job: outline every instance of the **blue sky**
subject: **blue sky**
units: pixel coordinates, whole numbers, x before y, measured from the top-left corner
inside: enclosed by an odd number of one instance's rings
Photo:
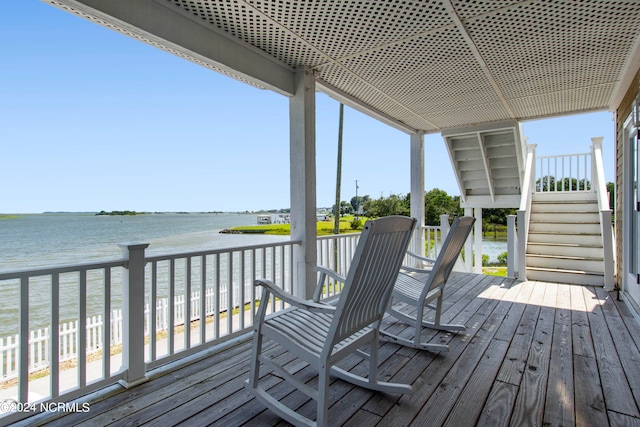
[[[273,92],[259,90],[34,0],[2,1],[0,17],[0,48],[3,54],[0,69],[0,213],[31,213],[54,211],[136,210],[141,211],[237,211],[285,208],[289,206],[288,99]],[[351,200],[358,180],[358,194],[376,197],[409,193],[409,136],[347,107],[344,114],[342,200]],[[614,123],[608,111],[524,123],[524,133],[542,155],[588,152],[592,136],[603,136],[607,181],[614,180]],[[317,97],[317,206],[331,206],[335,199],[335,189],[339,103],[320,93]],[[452,195],[459,193],[441,135],[425,136],[425,189],[440,188]]]

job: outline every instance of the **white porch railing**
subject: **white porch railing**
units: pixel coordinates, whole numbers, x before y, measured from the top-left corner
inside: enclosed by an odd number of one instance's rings
[[[592,170],[592,153],[582,153],[578,154],[573,154],[536,157],[536,171],[535,192],[555,192],[562,191],[566,192],[581,191],[591,191],[592,179],[593,175]]]
[[[145,256],[146,244],[124,245],[124,259],[118,261],[1,273],[0,285],[5,287],[15,286],[20,295],[20,314],[16,321],[18,333],[0,339],[0,382],[17,381],[12,397],[20,403],[29,402],[29,395],[49,401],[69,400],[117,382],[127,386],[145,380],[145,374],[150,369],[245,334],[253,325],[253,312],[259,301],[252,282],[258,277],[268,278],[284,289],[291,292],[293,275],[292,248],[300,242],[288,241],[279,243],[149,257]],[[348,269],[360,234],[337,235],[318,238],[318,264],[331,265],[344,275]],[[37,309],[29,304],[32,292],[45,292],[49,300],[49,327],[30,329],[30,313]],[[77,293],[74,311],[77,320],[61,321],[61,293]],[[30,373],[43,370],[48,385],[36,387]],[[28,416],[23,413],[0,414],[0,423],[12,422]],[[88,299],[98,296],[99,314],[90,313]],[[270,309],[274,311],[284,307],[283,302],[273,300]],[[116,357],[110,354],[119,343],[123,346]],[[341,287],[332,287],[326,296],[339,293]],[[49,334],[50,330],[58,330],[59,334]],[[69,376],[73,384],[68,388]]]
[[[73,399],[117,382],[128,385],[144,379],[147,370],[246,333],[253,324],[253,309],[257,303],[252,281],[257,277],[266,277],[285,289],[291,290],[292,264],[292,248],[300,242],[286,242],[190,253],[148,257],[143,256],[147,245],[127,245],[124,259],[115,261],[0,273],[0,286],[5,290],[12,288],[19,296],[19,313],[14,326],[18,333],[0,340],[0,381],[4,382],[0,396],[9,396],[21,403],[42,399],[53,402]],[[34,313],[44,310],[49,326],[42,328],[30,328]],[[20,413],[0,414],[0,424],[19,420],[31,414]],[[45,308],[33,306],[30,296],[36,293],[44,295],[49,304]],[[45,369],[43,378],[30,377],[31,372]],[[74,320],[67,322],[69,304],[73,305]],[[284,304],[272,300],[272,310],[280,309]],[[113,346],[122,342],[122,348],[112,357]],[[91,313],[97,305],[99,313]],[[70,303],[67,296],[75,294]],[[5,382],[13,379],[17,385]]]
[[[614,290],[614,263],[613,236],[612,211],[610,206],[604,171],[602,151],[602,137],[592,138],[592,157],[593,161],[592,172],[592,186],[597,193],[598,206],[600,218],[604,257],[604,288],[609,291]]]

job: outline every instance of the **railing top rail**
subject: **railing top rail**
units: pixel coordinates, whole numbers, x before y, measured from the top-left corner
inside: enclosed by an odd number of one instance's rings
[[[587,152],[586,153],[582,153],[564,154],[554,155],[540,156],[536,156],[536,159],[542,159],[553,158],[564,157],[581,156],[590,155],[593,153]]]
[[[0,280],[8,280],[19,279],[27,277],[45,276],[55,274],[102,269],[116,267],[123,267],[127,261],[121,258],[120,260],[116,260],[93,263],[73,264],[49,267],[26,269],[4,272],[0,272]]]
[[[597,190],[598,196],[598,204],[600,210],[607,210],[611,208],[609,205],[609,201],[607,197],[607,191],[602,154],[602,148],[601,143],[597,144],[594,144],[593,148],[595,165],[594,166],[595,173],[593,187]],[[593,140],[598,138],[591,138]]]
[[[119,259],[90,263],[72,264],[38,268],[32,268],[10,271],[0,272],[0,281],[20,279],[30,277],[44,276],[56,274],[103,269],[117,267],[125,267],[127,260],[123,259]],[[301,244],[300,240],[288,240],[290,241],[272,242],[263,244],[232,247],[210,250],[158,255],[145,258],[147,261],[154,262],[171,259],[193,257],[222,253],[282,246]]]
[[[287,241],[264,243],[264,244],[222,248],[218,249],[201,250],[199,251],[178,253],[168,254],[149,256],[145,258],[147,262],[155,262],[176,259],[219,254],[231,252],[237,252],[249,250],[283,246],[298,245],[302,243],[300,240],[288,240]]]
[[[326,235],[317,237],[317,240],[323,240],[340,239],[344,239],[352,237],[356,237],[360,236],[360,232],[356,233],[353,233],[335,234]]]
[[[521,191],[521,202],[519,210],[524,211],[528,210],[529,204],[530,204],[531,194],[535,188],[535,163],[536,157],[535,153],[536,145],[530,143],[527,147],[527,153],[525,159],[525,167],[523,181],[523,187]]]

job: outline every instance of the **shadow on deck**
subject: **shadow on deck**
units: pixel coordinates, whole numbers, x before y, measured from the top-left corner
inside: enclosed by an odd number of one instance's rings
[[[443,320],[466,324],[468,332],[459,334],[429,332],[431,340],[449,344],[450,352],[437,354],[406,348],[390,343],[380,344],[381,373],[389,380],[413,384],[414,393],[403,396],[371,392],[335,379],[331,387],[329,414],[332,426],[442,425],[461,426],[535,425],[572,426],[640,425],[640,327],[624,304],[616,299],[616,293],[608,293],[599,288],[539,282],[515,282],[511,279],[455,272],[450,278]],[[123,425],[193,426],[288,425],[252,398],[242,384],[248,376],[250,341],[244,341],[217,353],[194,359],[187,365],[151,374],[152,380],[129,390],[114,387],[91,402],[89,412],[71,413],[55,419],[40,416],[22,421],[21,425],[69,426],[74,425]],[[284,402],[313,417],[316,407],[306,396],[299,394],[272,376],[269,381]],[[289,367],[298,371],[298,376],[313,382],[316,378],[299,359],[291,359]],[[388,319],[385,326],[399,333],[412,333],[404,324]],[[354,358],[349,367],[358,370],[367,367]],[[273,357],[288,358],[273,347]]]

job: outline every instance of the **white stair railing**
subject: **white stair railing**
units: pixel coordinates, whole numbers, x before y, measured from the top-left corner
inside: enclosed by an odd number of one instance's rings
[[[603,246],[604,270],[604,288],[609,291],[614,289],[614,260],[613,241],[612,218],[612,211],[610,207],[604,172],[602,149],[602,143],[603,137],[596,137],[592,139],[592,159],[593,163],[592,170],[592,188],[596,190],[600,220]]]
[[[536,187],[535,179],[536,175],[535,170],[535,156],[536,144],[526,144],[527,152],[525,162],[525,169],[523,182],[523,186],[521,194],[521,203],[517,215],[517,277],[521,280],[526,280],[526,247],[528,236],[529,223],[532,197]]]

